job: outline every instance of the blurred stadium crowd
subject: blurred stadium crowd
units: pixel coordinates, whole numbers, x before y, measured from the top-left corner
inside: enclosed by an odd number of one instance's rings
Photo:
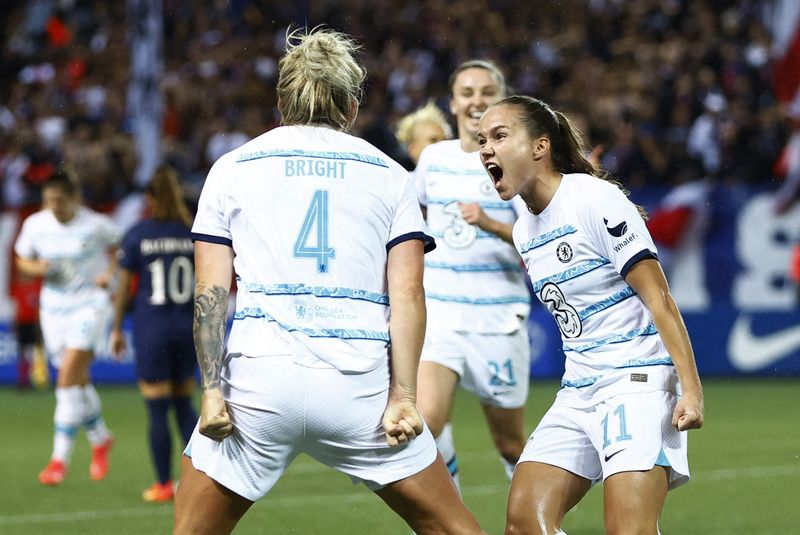
[[[276,2],[249,0],[164,0],[163,159],[174,165],[189,183],[200,184],[215,158],[277,124],[274,80],[287,26],[323,24],[352,33],[363,45],[363,59],[370,76],[356,131],[399,160],[408,162],[392,132],[398,118],[434,99],[446,111],[448,95],[447,76],[458,63],[473,56],[492,60],[502,67],[514,92],[535,95],[568,112],[595,145],[602,145],[601,164],[631,187],[647,183],[666,185],[707,176],[723,181],[762,182],[773,180],[773,167],[792,127],[773,96],[769,30],[770,2],[761,0],[567,0],[543,2],[420,0],[315,0]],[[86,204],[107,210],[133,190],[136,158],[126,103],[130,56],[126,3],[97,0],[32,0],[6,4],[0,15],[0,179],[4,208],[38,204],[38,186],[61,161],[69,161],[82,177]]]

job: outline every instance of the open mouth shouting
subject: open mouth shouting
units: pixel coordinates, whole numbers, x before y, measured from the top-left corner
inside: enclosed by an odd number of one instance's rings
[[[499,184],[503,177],[503,171],[500,166],[493,162],[487,162],[483,165],[492,179],[495,188],[497,188]]]

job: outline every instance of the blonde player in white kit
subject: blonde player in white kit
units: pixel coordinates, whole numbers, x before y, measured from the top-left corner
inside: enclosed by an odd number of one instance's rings
[[[196,250],[195,343],[202,376],[203,396],[200,422],[186,450],[175,509],[175,533],[229,533],[254,501],[267,494],[296,456],[303,452],[365,484],[399,514],[418,533],[481,533],[480,527],[461,501],[415,405],[417,368],[425,329],[425,310],[422,277],[424,251],[436,246],[426,232],[410,176],[395,162],[367,142],[345,133],[356,117],[365,70],[354,60],[355,46],[343,33],[320,30],[287,35],[287,51],[279,65],[278,97],[283,126],[261,136],[219,159],[206,178],[193,230]],[[234,320],[226,348],[223,343],[229,284],[234,272],[238,288]]]
[[[451,110],[457,121],[459,139],[442,141],[424,148],[414,174],[421,205],[426,209],[427,221],[439,245],[425,260],[426,301],[429,319],[419,376],[419,407],[455,480],[458,472],[450,422],[454,392],[459,385],[475,394],[482,406],[493,440],[510,481],[514,466],[525,444],[524,413],[529,384],[530,350],[527,327],[530,299],[519,257],[512,244],[511,232],[513,224],[526,207],[520,199],[510,202],[499,197],[480,163],[477,137],[478,119],[491,103],[505,95],[504,76],[494,64],[480,60],[471,60],[460,65],[450,77]]]
[[[42,187],[44,209],[28,217],[23,224],[15,246],[17,268],[24,274],[44,279],[40,297],[40,322],[46,350],[51,363],[57,368],[54,443],[50,462],[39,475],[39,481],[46,485],[59,485],[66,475],[77,432],[84,426],[92,447],[91,480],[105,479],[108,469],[108,454],[113,441],[103,420],[100,399],[90,379],[90,365],[95,353],[107,340],[112,310],[108,286],[113,278],[116,265],[114,250],[122,235],[109,218],[80,205],[79,185],[64,169],[55,172]]]
[[[597,177],[597,170],[584,157],[582,138],[565,116],[532,97],[512,96],[492,105],[480,121],[481,159],[502,199],[520,195],[530,211],[513,226],[514,242],[527,267],[536,296],[549,308],[560,328],[566,355],[565,373],[556,400],[532,434],[515,470],[507,510],[507,534],[557,534],[566,513],[581,500],[592,484],[603,480],[606,533],[658,534],[658,522],[668,490],[689,480],[686,430],[703,426],[703,394],[689,338],[657,259],[657,253],[640,213],[616,184]]]

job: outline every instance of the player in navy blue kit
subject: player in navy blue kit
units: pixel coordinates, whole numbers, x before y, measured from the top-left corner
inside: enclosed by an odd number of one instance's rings
[[[133,278],[138,275],[139,283],[134,295],[132,309],[134,336],[133,341],[140,390],[145,400],[149,415],[149,440],[158,481],[142,493],[146,502],[164,502],[172,500],[174,494],[171,479],[171,437],[167,417],[170,407],[174,408],[182,437],[187,442],[197,421],[197,415],[191,401],[194,384],[195,356],[192,333],[194,281],[193,245],[190,238],[191,216],[183,200],[181,186],[175,171],[163,166],[155,174],[146,192],[146,200],[152,215],[130,229],[124,237],[120,253],[120,287],[115,300],[115,312],[111,343],[114,354],[120,357],[127,347],[121,326],[130,298]]]

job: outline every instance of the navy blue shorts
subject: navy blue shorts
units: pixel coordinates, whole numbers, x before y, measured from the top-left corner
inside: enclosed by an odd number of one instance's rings
[[[158,328],[142,329],[134,329],[134,347],[136,354],[136,364],[138,379],[148,382],[169,381],[176,383],[182,383],[193,376],[197,363],[192,334],[191,330],[177,329],[167,326]]]

